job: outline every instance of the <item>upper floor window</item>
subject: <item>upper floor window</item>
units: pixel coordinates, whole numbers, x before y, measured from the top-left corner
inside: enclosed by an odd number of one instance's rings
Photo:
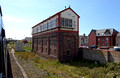
[[[109,41],[109,38],[106,38],[106,41]]]
[[[100,41],[100,38],[98,38],[98,41]]]
[[[72,19],[62,18],[61,19],[61,26],[64,27],[72,27]]]
[[[37,33],[38,32],[38,28],[36,26],[34,29],[34,33]]]
[[[102,40],[104,41],[104,37]]]
[[[101,45],[104,46],[104,43]]]
[[[54,28],[58,26],[58,18],[54,19],[53,19],[49,22],[48,23],[48,29]]]
[[[47,24],[44,24],[43,26],[43,30],[47,30]]]
[[[109,46],[109,43],[106,43],[106,46]]]
[[[43,31],[43,25],[41,25],[41,31]]]
[[[38,26],[38,32],[40,32],[40,26]]]
[[[32,33],[38,33],[36,32],[46,31],[48,29],[54,28],[58,26],[58,18],[53,18],[55,19],[48,20],[48,21],[41,24],[33,28]]]

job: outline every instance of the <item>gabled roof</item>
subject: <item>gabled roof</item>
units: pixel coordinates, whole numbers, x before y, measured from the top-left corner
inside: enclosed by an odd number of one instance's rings
[[[31,28],[33,28],[42,23],[46,21],[59,14],[69,9],[78,16],[79,19],[80,17],[76,12],[72,10],[70,6],[69,7],[53,15],[45,20],[44,20],[36,25]]]
[[[112,28],[108,29],[104,29],[98,30],[92,30],[96,35],[97,36],[112,36],[113,34],[113,32],[117,32],[118,34],[118,31]]]
[[[92,29],[88,36],[90,35],[92,31],[93,31],[96,36],[96,30]]]

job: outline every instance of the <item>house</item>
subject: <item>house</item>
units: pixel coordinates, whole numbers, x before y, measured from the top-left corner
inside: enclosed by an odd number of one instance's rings
[[[23,40],[32,41],[32,37],[25,37],[25,39]]]
[[[84,33],[83,35],[79,35],[79,47],[84,45],[87,46],[88,46],[88,35],[87,37]]]
[[[80,17],[76,12],[72,10],[70,6],[67,8],[66,8],[63,10],[46,19],[47,20],[44,20],[36,25],[32,27],[32,47],[33,51],[40,55],[45,57],[48,58],[52,58],[60,60],[58,61],[72,60],[77,57],[78,51],[79,43],[78,45],[79,35],[79,17]]]
[[[120,46],[120,32],[119,32],[116,37],[116,46]]]
[[[95,45],[100,46],[115,46],[116,44],[115,40],[116,42],[116,36],[118,32],[118,31],[112,28],[111,29],[107,29],[95,30],[92,29],[89,35],[89,37],[88,42],[89,46]]]

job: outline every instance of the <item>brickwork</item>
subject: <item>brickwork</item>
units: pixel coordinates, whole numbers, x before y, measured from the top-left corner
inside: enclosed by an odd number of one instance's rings
[[[55,33],[50,33],[42,35],[37,36],[33,36],[33,42],[34,40],[33,45],[33,51],[34,51],[41,55],[45,57],[52,58],[52,57],[61,61],[73,60],[77,55],[78,51],[78,33],[68,32],[53,32]],[[58,37],[58,33],[59,35],[59,40]]]
[[[79,43],[78,42],[79,36],[78,38],[78,33],[74,33],[68,32],[64,33],[66,32],[60,32],[60,45],[59,43],[60,47],[60,60],[64,60],[62,59],[66,60],[64,59],[69,60],[73,60],[76,56],[78,53],[78,49]],[[62,46],[62,47],[61,48],[61,46]]]
[[[32,42],[33,40],[32,45],[33,51],[37,52],[36,53],[45,57],[57,59],[60,61],[62,61],[73,60],[76,56],[78,52],[78,46],[79,42],[78,40],[79,36],[78,38],[79,28],[79,20],[80,16],[76,13],[69,7],[70,8],[67,8],[59,12],[43,21],[32,27]]]
[[[120,36],[117,36],[116,39],[116,45],[119,46],[120,46]]]
[[[95,45],[102,46],[115,46],[116,44],[116,36],[118,32],[116,30],[112,29],[111,30],[112,30],[114,31],[110,33],[113,33],[109,35],[106,35],[107,30],[108,31],[107,29],[106,32],[102,32],[102,29],[101,32],[98,33],[96,32],[101,30],[92,30],[89,35],[89,43],[88,41],[89,46]],[[101,34],[102,34],[102,35],[101,36]],[[110,30],[110,29],[109,29],[109,30]]]
[[[89,46],[96,45],[96,36],[94,32],[92,31],[89,35],[88,42]]]
[[[84,60],[85,59],[95,61],[99,61],[100,63],[105,64],[108,62],[111,62],[120,63],[120,52],[113,51],[105,50],[100,50],[86,49],[83,49],[79,50],[79,53],[82,54]]]

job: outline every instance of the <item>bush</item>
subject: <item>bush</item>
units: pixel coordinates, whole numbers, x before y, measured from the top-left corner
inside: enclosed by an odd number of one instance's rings
[[[32,51],[32,47],[26,46],[24,46],[24,50],[27,51],[31,52]]]
[[[8,43],[10,44],[14,44],[16,42],[13,41],[11,42]]]
[[[28,44],[32,44],[32,41],[28,41]]]

